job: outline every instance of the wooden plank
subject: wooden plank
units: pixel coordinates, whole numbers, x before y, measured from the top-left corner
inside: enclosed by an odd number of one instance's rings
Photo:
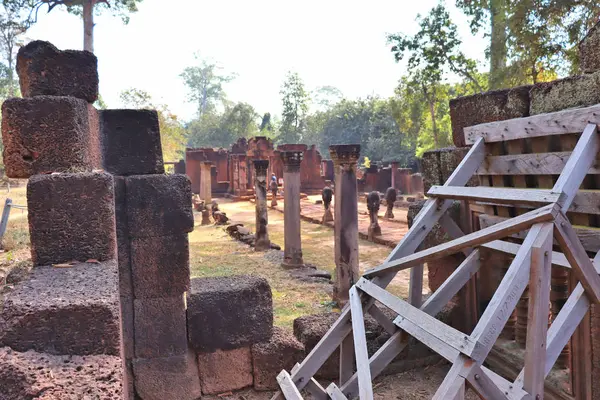
[[[382,326],[387,333],[394,334],[397,330],[396,326],[393,323],[391,319],[389,319],[387,315],[383,313],[383,311],[375,305],[372,305],[368,310],[369,314]]]
[[[435,315],[447,304],[469,280],[470,278],[474,276],[481,266],[480,261],[480,254],[477,249],[470,254],[442,284],[426,301],[420,309],[430,315]]]
[[[474,350],[476,343],[467,336],[459,331],[447,325],[421,310],[414,307],[364,278],[361,278],[356,284],[357,287],[389,308],[395,311],[399,315],[394,322],[398,326],[412,335],[415,326],[423,330],[423,337],[432,337],[437,339],[460,352],[469,354]],[[432,344],[420,339],[425,344],[431,347]]]
[[[315,400],[328,400],[329,398],[327,393],[325,389],[313,377],[307,384],[304,389],[310,392]],[[292,376],[300,368],[300,364],[297,362],[290,372]]]
[[[543,399],[544,391],[544,373],[546,354],[548,321],[550,297],[551,261],[553,237],[552,238],[553,224],[547,223],[544,227],[533,244],[531,252],[531,265],[529,285],[528,322],[527,333],[523,388],[534,398],[538,396]]]
[[[432,186],[426,195],[429,197],[445,199],[468,200],[486,202],[492,202],[496,204],[523,205],[544,205],[549,203],[560,202],[562,197],[560,192],[554,194],[551,190],[533,189],[501,188],[487,187],[462,187],[440,186]]]
[[[420,308],[422,304],[423,278],[424,269],[423,264],[418,264],[413,267],[410,272],[409,290],[408,299],[409,303],[418,308]]]
[[[514,256],[515,256],[520,249],[521,245],[500,240],[498,240],[482,245],[481,247],[491,250]],[[552,266],[559,267],[567,268],[571,268],[570,264],[563,253],[552,251]]]
[[[460,351],[446,342],[446,339],[442,338],[448,336],[443,334],[435,335],[425,329],[420,324],[404,318],[400,315],[393,321],[397,326],[428,347],[433,351],[452,363],[460,353]]]
[[[351,316],[354,342],[354,346],[356,361],[358,378],[359,394],[360,399],[371,400],[373,399],[372,383],[369,364],[369,359],[367,346],[362,303],[356,285],[349,290],[349,301],[351,309]]]
[[[484,366],[480,366],[481,369],[494,383],[510,400],[519,400],[530,399],[531,396],[515,383],[507,380],[502,377]]]
[[[553,188],[553,192],[564,192],[567,196],[562,206],[562,210],[566,213],[569,209],[571,204],[589,169],[595,162],[596,156],[600,147],[600,140],[597,134],[597,124],[588,124],[585,128],[572,154]]]
[[[480,366],[473,366],[470,371],[467,377],[465,377],[471,385],[472,389],[482,398],[488,400],[508,400],[508,398],[500,388],[496,384],[486,372],[484,372]]]
[[[573,226],[577,237],[580,241],[586,251],[591,252],[598,252],[600,249],[600,229],[596,228]],[[481,228],[485,228],[506,220],[508,218],[491,215],[483,214],[479,216]],[[527,233],[527,229],[514,234],[510,236],[519,239],[524,239]],[[554,239],[555,244],[558,244],[558,240]]]
[[[332,382],[327,388],[326,390],[332,400],[348,400],[346,396],[345,396],[340,388]]]
[[[533,224],[541,222],[547,222],[553,219],[556,211],[554,206],[549,205],[484,229],[477,231],[459,238],[427,249],[402,258],[397,260],[387,262],[364,273],[363,277],[372,277],[386,272],[397,271],[416,265],[457,253],[463,249],[471,247],[494,240],[503,238],[520,231],[528,228]]]
[[[439,219],[447,210],[452,205],[452,201],[445,201],[439,204],[437,200],[429,199],[414,220],[411,228],[388,257],[386,261],[394,260],[415,251]],[[483,139],[476,142],[465,156],[459,165],[444,184],[450,186],[464,186],[470,179],[485,157],[485,144]]]
[[[588,124],[596,124],[600,123],[600,105],[595,105],[590,107],[566,110],[552,113],[538,115],[522,118],[486,123],[464,128],[465,137],[467,145],[474,143],[477,139],[483,137],[487,143],[509,140],[529,138],[550,135],[558,135],[578,132],[582,132]]]
[[[340,346],[339,382],[342,384],[344,383],[353,375],[354,371],[355,356],[354,341],[353,335],[348,335],[342,342]]]
[[[452,239],[456,239],[465,235],[463,231],[447,212],[440,218],[439,223],[440,225],[448,235]],[[470,247],[462,250],[463,254],[467,256],[473,251]]]
[[[533,175],[537,176],[542,175],[560,175],[562,172],[571,154],[571,151],[562,151],[560,152],[549,152],[522,154],[513,154],[498,156],[488,156],[476,172],[477,175]],[[587,174],[597,175],[600,174],[600,169],[597,164],[594,164],[588,169]],[[536,151],[534,147],[533,151]]]
[[[572,267],[572,271],[577,277],[585,289],[587,294],[593,302],[600,303],[600,278],[595,268],[578,238],[570,223],[562,213],[559,213],[554,222],[556,236],[562,250]]]
[[[459,374],[463,369],[463,364],[460,360],[465,358],[460,356],[454,362],[442,383],[432,398],[432,400],[464,400],[465,392],[465,378]]]
[[[545,224],[536,224],[530,230],[523,244],[517,253],[507,272],[471,335],[482,346],[477,346],[481,351],[476,354],[471,354],[471,357],[478,361],[483,361],[493,346],[510,316],[528,283],[531,261],[531,247],[541,233]]]
[[[278,374],[277,378],[281,391],[286,400],[302,400],[302,396],[294,383],[291,378],[291,377],[287,371],[283,370]]]

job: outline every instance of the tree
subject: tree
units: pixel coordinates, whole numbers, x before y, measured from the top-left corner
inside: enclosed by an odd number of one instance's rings
[[[23,46],[22,36],[30,26],[30,22],[27,15],[20,11],[2,4],[0,7],[0,46],[2,49],[2,56],[6,63],[7,70],[8,96],[13,98],[16,93],[16,83],[14,78],[15,58],[18,47]]]
[[[282,120],[279,138],[279,142],[284,143],[300,143],[303,139],[303,133],[306,127],[305,123],[305,119],[308,112],[310,98],[298,73],[292,72],[288,72],[280,92],[282,96]]]
[[[52,11],[55,7],[64,6],[68,12],[82,17],[83,21],[84,41],[83,49],[94,53],[93,39],[94,21],[94,14],[99,14],[109,9],[112,14],[121,17],[126,25],[129,21],[129,14],[137,11],[137,4],[143,0],[3,0],[4,5],[9,7],[15,12],[21,12],[28,9],[28,20],[32,23],[36,23],[39,11],[42,7],[47,6],[47,12]]]
[[[185,130],[182,124],[178,119],[176,115],[171,112],[166,105],[154,103],[150,94],[143,90],[131,88],[120,93],[120,99],[123,106],[138,109],[156,109],[158,116],[162,150],[164,159],[168,161],[174,161],[183,157],[185,144]]]
[[[333,86],[328,85],[324,86],[320,86],[314,91],[312,96],[314,104],[322,111],[326,110],[330,108],[335,104],[342,100],[344,97],[343,93],[337,88]]]
[[[199,65],[185,68],[181,76],[189,90],[188,99],[191,102],[196,102],[198,105],[198,118],[200,119],[205,112],[211,111],[216,107],[218,103],[223,103],[226,97],[223,85],[224,84],[234,79],[234,75],[227,75],[222,72],[222,67],[215,62],[200,58],[199,53],[194,56]]]

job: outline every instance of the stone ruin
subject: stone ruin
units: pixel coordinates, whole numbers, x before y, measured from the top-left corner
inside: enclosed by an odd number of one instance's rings
[[[304,346],[289,333],[273,326],[273,310],[270,286],[265,279],[251,276],[190,279],[188,233],[194,229],[191,182],[184,174],[165,175],[157,113],[149,110],[96,110],[92,104],[98,96],[97,59],[89,52],[59,50],[48,42],[34,41],[19,50],[17,65],[23,98],[6,99],[2,108],[2,130],[7,176],[15,178],[29,178],[27,189],[28,215],[33,267],[31,274],[4,295],[0,319],[0,399],[100,399],[185,400],[252,386],[259,391],[277,388],[276,376],[281,368],[290,368],[304,355]]]

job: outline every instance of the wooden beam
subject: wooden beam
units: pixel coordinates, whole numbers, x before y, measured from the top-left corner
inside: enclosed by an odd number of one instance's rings
[[[326,390],[328,394],[331,398],[333,400],[348,400],[347,398],[336,384],[332,382],[327,388]]]
[[[537,205],[539,206],[551,203],[560,202],[562,196],[561,192],[555,193],[550,190],[540,189],[522,189],[498,187],[462,187],[440,186],[432,186],[426,195],[430,197],[444,199],[467,200],[475,201],[490,202],[498,204],[523,205]]]
[[[466,377],[472,388],[482,399],[491,400],[508,400],[508,398],[485,371],[479,366],[475,366],[470,369],[468,376]]]
[[[566,213],[569,209],[572,202],[588,170],[595,162],[596,157],[600,147],[600,140],[597,134],[597,124],[588,124],[585,128],[576,145],[567,163],[552,190],[555,192],[562,192],[566,194],[566,198],[562,205],[562,211]]]
[[[469,354],[475,349],[476,343],[466,335],[436,319],[430,315],[414,307],[364,278],[361,278],[355,285],[370,296],[396,312],[398,316],[394,322],[398,326],[412,335],[420,336],[418,339],[432,349],[438,348],[437,344],[440,342],[448,346],[453,348],[457,351]]]
[[[374,305],[369,308],[368,313],[383,327],[386,332],[390,334],[394,334],[397,330],[396,326],[394,324],[391,319],[389,319],[387,315],[383,313],[381,309],[375,305]]]
[[[328,394],[324,388],[313,378],[307,383],[304,389],[308,390],[311,394],[315,400],[329,400]],[[299,369],[300,365],[297,362],[290,372],[291,377]],[[276,399],[271,399],[274,400]]]
[[[410,272],[409,289],[408,300],[410,304],[418,308],[420,308],[422,304],[423,278],[424,268],[423,264],[419,264],[412,267]]]
[[[439,223],[440,225],[448,235],[452,239],[456,239],[464,236],[465,234],[451,216],[447,213],[440,218]],[[472,252],[472,248],[467,248],[462,250],[463,254],[467,256]]]
[[[596,124],[600,123],[600,105],[595,105],[590,107],[566,110],[552,113],[536,115],[529,117],[486,123],[464,128],[465,137],[467,145],[474,143],[477,139],[483,137],[487,143],[551,135],[556,135],[582,132],[588,124]]]
[[[467,360],[467,358],[463,356],[459,356],[453,363],[453,364],[442,383],[432,398],[432,400],[464,400],[465,392],[465,378],[461,376],[464,366],[462,360]]]
[[[551,263],[553,236],[552,238],[553,224],[548,222],[542,229],[532,246],[531,255],[531,265],[529,287],[528,322],[523,386],[524,390],[531,394],[532,398],[543,398],[544,392],[544,372],[546,356],[548,320],[550,297]]]
[[[283,370],[278,374],[277,378],[281,391],[286,400],[303,400],[302,396],[294,383],[291,378],[291,377],[287,371]]]
[[[476,174],[481,175],[533,175],[537,176],[544,175],[560,175],[571,155],[569,150],[564,152],[553,152],[503,155],[499,156],[487,156],[481,166],[477,169]],[[595,163],[588,169],[587,174],[595,175],[600,174],[600,167]]]
[[[339,379],[340,385],[344,383],[354,374],[355,355],[354,340],[353,335],[348,335],[342,342],[340,346],[339,359]]]
[[[562,250],[572,267],[572,271],[580,281],[591,301],[596,303],[600,303],[600,277],[573,229],[570,223],[562,213],[559,213],[554,222],[555,232],[558,241]]]
[[[396,272],[406,268],[457,253],[463,249],[479,245],[494,240],[503,238],[527,228],[536,223],[552,221],[557,211],[553,205],[546,206],[484,229],[469,234],[462,237],[427,249],[402,258],[398,260],[386,262],[380,266],[364,272],[364,277],[371,277],[392,271]]]
[[[359,394],[360,399],[369,400],[373,400],[372,382],[370,372],[368,351],[367,347],[362,302],[355,285],[349,290],[349,301],[351,309],[354,346],[358,376]]]
[[[500,240],[497,240],[481,245],[481,247],[486,249],[503,253],[508,255],[515,256],[518,252],[521,246],[521,245]],[[552,266],[556,267],[571,268],[570,264],[566,258],[563,253],[552,251]]]

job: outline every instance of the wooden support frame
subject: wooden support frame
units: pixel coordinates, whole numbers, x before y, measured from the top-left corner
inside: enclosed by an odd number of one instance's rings
[[[351,290],[351,301],[325,336],[301,364],[286,376],[283,370],[280,382],[285,398],[296,399],[294,391],[288,398],[290,380],[297,390],[310,385],[313,375],[335,349],[352,338],[358,370],[351,376],[346,368],[340,387],[332,383],[325,392],[332,398],[349,399],[359,394],[361,398],[373,399],[371,381],[406,345],[406,333],[414,336],[454,364],[435,395],[434,399],[462,399],[467,384],[485,399],[524,399],[543,395],[543,380],[565,344],[589,308],[590,301],[600,302],[600,279],[596,269],[564,214],[571,206],[584,176],[593,164],[600,145],[595,123],[600,122],[600,105],[588,109],[536,116],[514,122],[493,123],[465,130],[468,140],[474,145],[444,186],[434,188],[432,194],[438,198],[428,200],[409,231],[382,265],[366,272]],[[543,136],[548,133],[565,134],[574,127],[582,127],[583,132],[552,191],[534,191],[523,189],[498,194],[496,190],[469,188],[461,194],[453,187],[463,185],[477,171],[485,157],[484,138],[494,141]],[[515,255],[511,265],[483,315],[470,336],[466,335],[442,323],[431,316],[480,269],[478,246]],[[414,253],[435,223],[440,220],[449,206],[449,199],[457,196],[461,199],[489,200],[514,205],[520,202],[530,205],[550,204],[473,233],[463,235],[457,225],[444,218],[441,222],[456,238],[450,242]],[[529,281],[532,287],[525,368],[515,383],[511,384],[482,365]],[[422,273],[419,269],[422,263],[462,251],[468,257],[431,298],[421,306],[417,292]],[[550,269],[552,264],[571,267],[581,281],[549,329],[545,321],[548,311]],[[375,316],[392,336],[371,358],[367,357],[363,318],[366,311]],[[409,304],[384,290],[398,271],[412,267],[411,276],[414,284]],[[372,308],[377,300],[398,314],[391,327],[379,309]],[[515,245],[498,239],[529,229],[522,245]],[[559,243],[563,253],[552,251],[553,235]],[[568,119],[564,124],[555,123],[558,115]],[[583,113],[593,112],[593,118],[582,117]]]
[[[533,205],[537,206],[544,205],[551,203],[562,203],[565,196],[560,192],[553,192],[552,190],[534,189],[524,189],[485,187],[463,187],[441,186],[432,186],[426,195],[429,197],[445,199],[468,200],[483,202],[492,202],[496,204],[525,205]]]

